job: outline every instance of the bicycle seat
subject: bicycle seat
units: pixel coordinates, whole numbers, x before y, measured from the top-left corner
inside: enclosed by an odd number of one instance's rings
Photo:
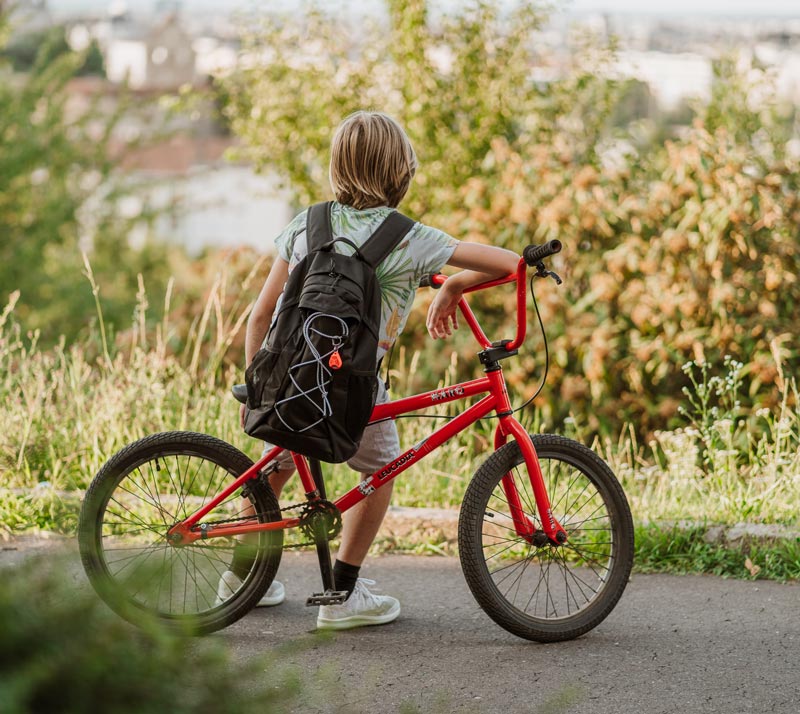
[[[235,384],[231,390],[234,397],[240,402],[244,404],[247,400],[247,389],[245,384]]]

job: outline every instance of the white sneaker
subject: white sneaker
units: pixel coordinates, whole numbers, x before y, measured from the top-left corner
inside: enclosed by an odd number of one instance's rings
[[[241,579],[230,570],[226,570],[222,574],[219,581],[215,606],[219,606],[223,602],[228,599],[241,587],[242,583]],[[285,589],[282,583],[276,580],[273,580],[266,593],[259,601],[255,607],[274,606],[283,602],[285,598]]]
[[[375,580],[359,578],[348,600],[341,604],[320,606],[317,621],[317,629],[344,630],[362,626],[386,624],[395,620],[400,615],[400,604],[397,599],[389,596],[382,596],[373,594],[367,589],[366,584],[375,585]]]

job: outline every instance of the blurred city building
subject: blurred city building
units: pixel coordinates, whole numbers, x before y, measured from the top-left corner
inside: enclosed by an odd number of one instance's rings
[[[19,9],[17,30],[40,31],[59,22],[65,26],[68,43],[76,50],[84,50],[92,41],[98,44],[104,58],[105,76],[78,77],[72,80],[69,112],[75,117],[91,109],[109,115],[116,111],[122,96],[135,98],[116,124],[113,140],[126,181],[137,190],[120,202],[119,211],[131,219],[155,210],[158,217],[152,224],[144,220],[130,235],[131,244],[143,243],[152,229],[158,238],[180,244],[193,254],[209,247],[249,245],[266,252],[272,249],[272,240],[292,217],[291,208],[274,175],[255,172],[251,166],[227,160],[226,153],[236,142],[220,124],[211,103],[198,102],[189,112],[173,111],[159,99],[189,85],[200,89],[214,74],[232,69],[239,55],[233,22],[216,20],[214,15],[193,19],[185,14],[181,2],[161,0],[147,9],[122,1],[82,3],[70,13],[57,14],[60,4],[37,0]]]

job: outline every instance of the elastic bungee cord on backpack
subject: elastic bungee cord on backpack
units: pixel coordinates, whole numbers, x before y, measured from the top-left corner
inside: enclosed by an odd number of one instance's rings
[[[346,322],[337,316],[318,312],[310,314],[303,324],[302,335],[313,358],[290,367],[288,371],[291,382],[299,392],[275,403],[275,412],[287,429],[296,432],[303,432],[315,426],[332,415],[332,408],[328,396],[328,387],[332,380],[332,369],[338,369],[342,364],[338,353],[340,348],[349,335],[349,328]],[[307,399],[321,415],[316,421],[301,428],[290,425],[281,415],[279,407],[300,398]],[[301,370],[316,363],[316,385],[306,390],[294,376]],[[328,334],[312,324],[322,318],[327,318],[339,324],[342,330],[340,334]],[[330,340],[332,345],[331,350],[323,354],[319,352],[313,340],[318,343],[322,340]],[[320,402],[315,401],[314,393],[319,392]]]

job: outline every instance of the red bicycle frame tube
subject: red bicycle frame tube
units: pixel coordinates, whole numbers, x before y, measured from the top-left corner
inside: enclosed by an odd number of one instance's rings
[[[499,366],[480,378],[377,405],[372,414],[371,423],[393,418],[399,415],[482,394],[487,395],[392,461],[366,478],[334,502],[341,512],[346,511],[453,437],[493,411],[500,415],[495,437],[495,447],[502,445],[510,436],[518,442],[526,464],[544,533],[553,541],[566,538],[566,533],[553,516],[535,449],[522,425],[511,414],[512,410],[502,370]],[[297,517],[262,523],[255,517],[234,523],[198,524],[200,520],[254,477],[283,450],[276,446],[202,508],[170,529],[169,535],[181,544],[212,537],[226,537],[296,527],[300,521]],[[468,292],[517,281],[517,335],[506,349],[516,349],[526,336],[526,305],[525,262],[520,260],[517,273],[470,288]],[[522,537],[531,537],[535,529],[533,522],[526,516],[512,475],[508,474],[502,479],[502,487],[509,504],[516,532]],[[485,349],[492,346],[463,297],[458,306],[476,339]],[[306,493],[316,493],[316,485],[304,457],[291,454]],[[445,276],[435,275],[432,282],[441,285],[446,280]]]

